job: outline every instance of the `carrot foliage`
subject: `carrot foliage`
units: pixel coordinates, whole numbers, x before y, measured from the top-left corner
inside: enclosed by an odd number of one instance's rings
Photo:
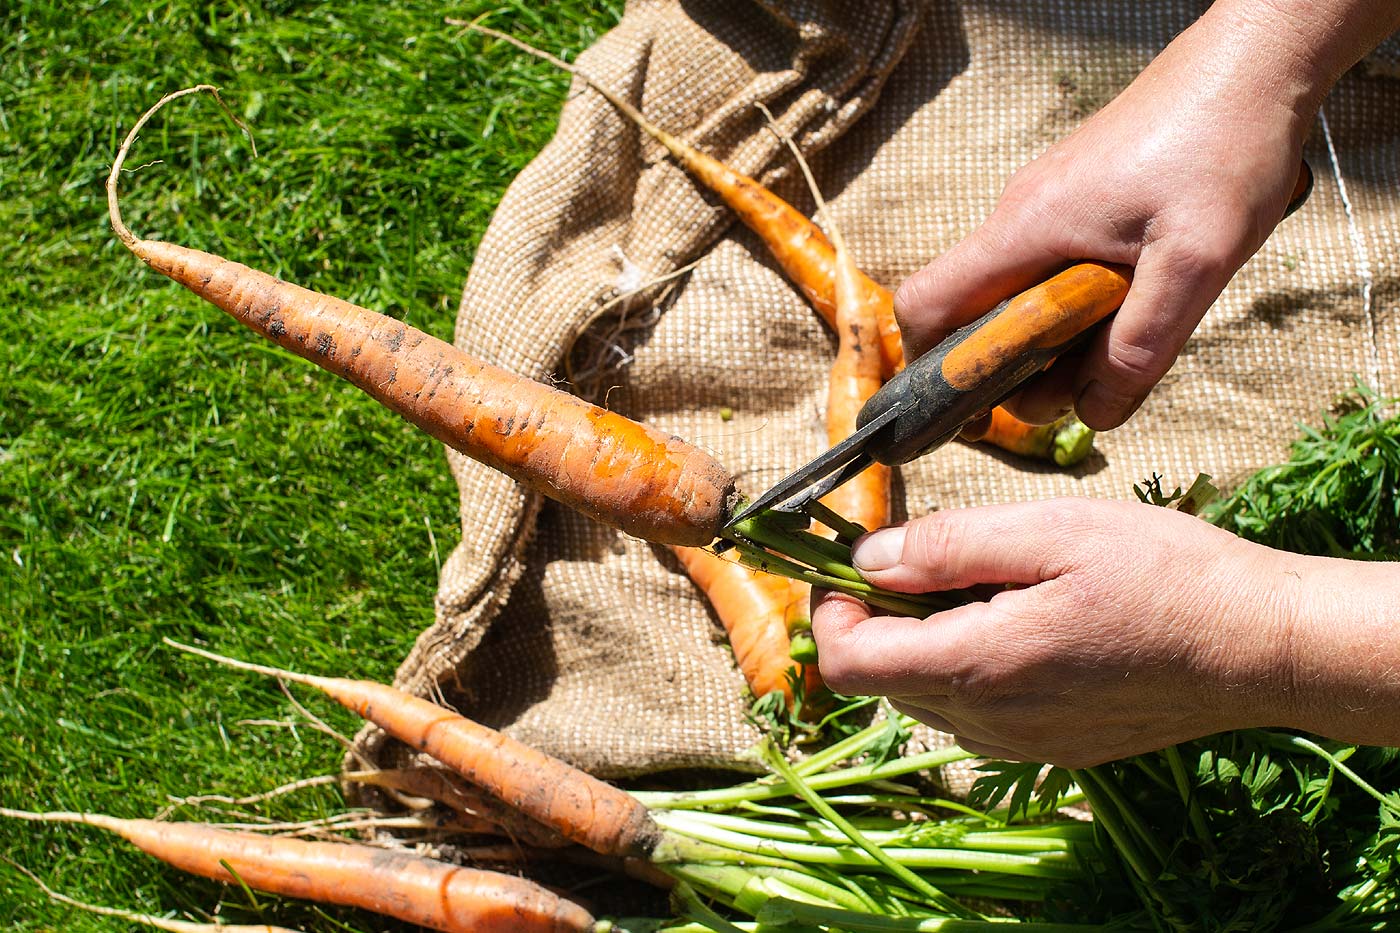
[[[1355,390],[1338,401],[1338,413],[1325,418],[1321,427],[1304,426],[1287,462],[1259,472],[1210,513],[1215,523],[1249,539],[1286,550],[1315,555],[1393,559],[1400,557],[1400,434],[1400,421],[1393,417],[1396,400],[1379,396],[1359,382]]]

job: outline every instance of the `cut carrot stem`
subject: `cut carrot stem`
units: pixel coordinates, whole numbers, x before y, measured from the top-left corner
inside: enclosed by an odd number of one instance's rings
[[[855,540],[864,535],[870,533],[868,529],[856,523],[833,511],[819,501],[808,502],[802,510],[813,519],[825,525],[837,533],[836,540],[849,547]]]
[[[714,539],[736,499],[733,479],[710,455],[684,441],[537,382],[479,361],[450,345],[401,322],[208,253],[168,243],[137,238],[121,220],[116,188],[126,154],[145,122],[168,101],[212,87],[201,86],[165,96],[136,123],[121,146],[107,181],[111,225],[124,244],[150,267],[176,281],[257,332],[354,385],[445,444],[584,514],[641,538],[660,543],[702,545]]]
[[[805,616],[806,587],[797,581],[784,577],[759,572],[740,563],[731,552],[721,557],[703,548],[671,548],[691,579],[706,597],[727,634],[737,663],[755,697],[762,697],[773,692],[780,692],[790,709],[795,700],[789,673],[796,666],[791,657],[789,615],[797,606]],[[815,670],[801,672],[811,688],[817,686]]]
[[[1092,449],[1094,432],[1071,414],[1044,425],[1034,425],[1021,421],[1002,408],[992,409],[986,432],[977,440],[989,443],[1009,452],[1032,458],[1052,461],[1061,466],[1071,466],[1082,461]]]
[[[569,839],[604,855],[646,856],[656,844],[661,834],[644,806],[628,793],[486,726],[393,687],[369,681],[308,675],[238,660],[166,639],[170,646],[231,667],[313,687],[402,742],[440,762],[471,783]]]
[[[488,931],[594,931],[598,924],[586,910],[523,878],[454,865],[401,852],[351,843],[309,841],[232,831],[205,824],[118,818],[101,814],[62,812],[37,813],[0,808],[0,816],[40,822],[84,824],[114,833],[149,854],[188,873],[229,883],[240,883],[258,891],[319,902],[360,908],[446,933],[484,933]]]
[[[829,575],[743,540],[737,540],[733,544],[741,562],[762,572],[786,576],[802,581],[814,587],[833,590],[854,596],[870,604],[904,615],[920,617],[961,604],[940,594],[924,594],[913,596],[887,591],[867,583]]]

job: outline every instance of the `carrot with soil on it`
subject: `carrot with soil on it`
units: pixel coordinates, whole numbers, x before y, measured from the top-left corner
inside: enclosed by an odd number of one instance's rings
[[[792,675],[795,667],[804,685],[804,696],[812,696],[822,685],[815,666],[800,663],[792,658],[792,635],[810,627],[806,617],[810,588],[798,581],[757,571],[738,562],[730,552],[719,556],[705,549],[675,547],[671,549],[692,581],[703,592],[727,634],[737,664],[755,697],[761,698],[773,692],[780,692],[790,710],[795,702]]]
[[[656,844],[661,834],[646,808],[630,794],[486,726],[393,687],[369,681],[302,674],[229,658],[166,638],[168,645],[228,666],[313,687],[410,747],[433,758],[471,783],[560,834],[601,854],[619,856],[646,856]]]
[[[760,105],[772,129],[790,150],[808,186],[820,216],[825,219],[836,257],[835,306],[838,346],[829,379],[826,413],[828,444],[836,446],[857,431],[859,412],[883,385],[882,355],[875,337],[879,331],[880,296],[867,285],[835,221],[805,158],[790,137],[777,131],[771,112]],[[823,497],[823,504],[847,520],[870,530],[885,526],[889,522],[892,469],[877,461]]]
[[[39,822],[84,824],[114,833],[154,857],[192,874],[277,895],[360,908],[446,933],[477,933],[523,931],[597,931],[597,921],[583,908],[524,878],[460,866],[363,844],[276,838],[204,824],[120,818],[99,814],[64,812],[37,813],[0,807],[0,816]]]
[[[594,519],[656,543],[702,545],[714,540],[736,500],[733,478],[710,455],[684,441],[527,378],[490,365],[401,322],[202,251],[165,242],[139,239],[122,223],[116,187],[127,152],[145,123],[164,105],[185,95],[218,90],[203,84],[166,95],[140,118],[125,138],[107,180],[110,223],[124,245],[147,264],[275,342],[348,381],[445,444]]]

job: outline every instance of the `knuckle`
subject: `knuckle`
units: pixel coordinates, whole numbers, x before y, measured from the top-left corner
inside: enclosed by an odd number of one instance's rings
[[[836,638],[823,638],[817,631],[818,649],[818,666],[823,680],[827,686],[839,693],[850,695],[859,695],[867,692],[872,677],[866,661],[867,653],[854,643],[857,637],[853,629]]]
[[[861,679],[846,653],[835,650],[829,645],[819,645],[818,666],[822,679],[830,689],[843,694],[859,694]]]
[[[894,311],[897,319],[902,327],[910,322],[932,303],[933,285],[937,273],[931,264],[914,273],[901,283],[894,295]]]
[[[1110,373],[1121,383],[1136,389],[1149,387],[1157,381],[1167,368],[1162,361],[1164,350],[1159,341],[1148,335],[1126,335],[1110,332],[1106,350],[1106,360]]]
[[[903,560],[905,564],[917,567],[924,571],[933,582],[947,579],[954,542],[958,536],[956,528],[960,523],[954,516],[954,511],[936,513],[911,521],[906,527],[903,551]]]

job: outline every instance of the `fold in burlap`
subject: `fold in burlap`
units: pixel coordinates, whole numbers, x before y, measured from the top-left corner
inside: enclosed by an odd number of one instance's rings
[[[1005,178],[1107,101],[1204,8],[1189,3],[715,2],[631,2],[620,24],[578,59],[580,66],[636,103],[652,120],[811,209],[785,154],[753,105],[763,101],[805,151],[861,266],[890,287],[963,237],[992,209]],[[464,294],[455,341],[463,350],[540,379],[572,369],[599,380],[605,405],[703,444],[756,492],[821,449],[821,405],[834,342],[749,232],[607,104],[575,83],[554,139],[511,186],[483,240]],[[1359,376],[1384,393],[1396,390],[1400,320],[1400,87],[1394,41],[1342,80],[1328,101],[1305,153],[1319,176],[1310,203],[1280,227],[1219,300],[1169,375],[1127,427],[1098,438],[1098,454],[1072,472],[1045,469],[978,448],[954,444],[903,469],[895,492],[897,517],[947,507],[1073,494],[1121,498],[1154,470],[1180,483],[1208,471],[1226,486],[1284,455],[1298,421],[1311,420]],[[460,489],[463,538],[442,571],[436,619],[401,667],[397,681],[596,773],[615,777],[680,766],[736,766],[757,735],[747,722],[744,684],[704,603],[669,554],[545,502],[492,471],[448,453]],[[576,342],[576,330],[619,292],[697,262],[660,303],[618,302]],[[388,763],[400,754],[372,729],[361,735],[362,750]]]

